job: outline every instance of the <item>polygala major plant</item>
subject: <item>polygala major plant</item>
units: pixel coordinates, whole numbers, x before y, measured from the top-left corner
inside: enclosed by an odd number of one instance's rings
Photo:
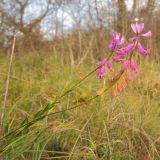
[[[77,104],[66,109],[62,109],[62,110],[49,113],[49,111],[50,111],[57,107],[61,102],[63,97],[67,95],[72,92],[76,88],[81,85],[84,80],[88,78],[91,74],[97,71],[97,75],[98,79],[104,79],[106,83],[104,84],[108,86],[102,88],[97,91],[97,95],[86,100],[89,102],[100,95],[105,91],[106,91],[111,88],[111,96],[115,96],[119,95],[122,91],[123,89],[127,87],[129,81],[133,80],[134,74],[139,74],[139,71],[136,65],[135,58],[135,49],[140,55],[147,56],[151,54],[148,50],[144,49],[140,41],[144,38],[152,37],[151,36],[151,30],[146,33],[142,33],[143,27],[144,29],[144,24],[140,19],[136,18],[135,18],[133,22],[132,24],[131,22],[131,27],[135,35],[134,37],[127,39],[129,40],[129,44],[125,45],[125,40],[121,34],[121,33],[114,32],[112,35],[112,39],[110,44],[109,45],[110,51],[111,49],[111,54],[106,58],[102,60],[97,62],[97,67],[73,85],[69,86],[60,96],[57,96],[53,102],[48,104],[43,108],[36,113],[30,118],[26,118],[18,125],[13,128],[8,132],[3,135],[0,139],[0,156],[9,152],[12,150],[13,144],[17,145],[16,144],[15,142],[21,141],[22,137],[26,134],[27,134],[32,131],[27,129],[29,128],[39,121],[43,120],[46,117],[74,109],[81,106],[81,104]],[[112,61],[116,63],[120,63],[121,64],[121,68],[115,74],[115,70],[112,67]],[[113,74],[112,78],[108,78],[107,82],[106,79],[107,75],[107,71]],[[6,124],[6,128],[8,127]]]
[[[96,66],[100,68],[97,69],[97,78],[106,80],[107,72],[107,68],[110,73],[111,71],[114,75],[112,78],[107,80],[106,85],[112,83],[112,84],[117,83],[115,84],[111,91],[111,96],[115,96],[120,95],[123,89],[127,87],[128,83],[128,82],[132,80],[134,76],[134,74],[139,74],[139,70],[137,67],[135,60],[135,51],[137,51],[139,55],[147,56],[150,55],[150,51],[145,49],[144,48],[141,43],[141,41],[145,38],[150,38],[152,34],[151,31],[145,32],[147,33],[141,33],[144,28],[144,24],[139,18],[135,18],[133,22],[131,23],[131,27],[135,35],[134,37],[128,38],[129,44],[125,45],[124,44],[125,40],[122,35],[121,33],[116,32],[112,33],[112,39],[108,47],[110,48],[111,52],[111,53],[108,58],[104,58],[103,60],[97,62]],[[116,63],[120,63],[121,65],[121,69],[116,73],[112,71],[114,71],[111,64],[112,61]],[[102,94],[105,89],[102,86],[102,88],[98,90],[97,94]]]

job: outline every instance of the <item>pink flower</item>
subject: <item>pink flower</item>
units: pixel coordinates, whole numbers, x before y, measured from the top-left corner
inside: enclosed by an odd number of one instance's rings
[[[138,42],[140,36],[140,38],[146,38],[144,37],[148,38],[152,36],[152,32],[151,31],[145,32],[147,33],[140,34],[142,31],[144,27],[144,23],[138,21],[141,21],[137,18],[135,18],[134,23],[131,24],[132,30],[133,28],[134,33],[136,33],[136,37],[129,38],[129,42],[130,40],[133,44],[134,42],[137,47],[138,53],[145,55],[149,55],[150,53],[149,51],[144,49],[140,42]]]
[[[105,73],[106,75],[105,71],[105,67],[104,66],[100,67],[97,71],[97,78],[100,79],[103,77],[105,77]]]
[[[96,66],[98,67],[104,65],[106,65],[107,61],[108,60],[104,59],[102,60],[97,62]]]
[[[110,45],[109,43],[109,47],[113,52],[117,46],[123,44],[124,43],[124,39],[121,35],[121,33],[115,32],[112,34],[112,39]]]
[[[139,72],[139,71],[136,65],[133,57],[132,57],[130,61],[130,67],[137,75]]]
[[[136,32],[137,35],[141,33],[144,27],[144,23],[138,23],[136,20],[136,22],[131,24],[131,27],[135,34]]]
[[[134,46],[134,43],[132,43],[128,45],[125,47],[125,52],[127,53],[131,52]]]
[[[144,23],[139,21],[141,20],[140,19],[136,17],[133,22],[132,24],[131,22],[131,27],[135,34],[137,34],[137,35],[141,33],[144,27]]]
[[[129,38],[129,41],[134,42],[137,38],[138,37],[144,38],[147,37],[148,38],[152,36],[152,32],[151,31],[145,32],[147,33],[140,34],[144,28],[144,23],[143,22],[139,22],[139,19],[137,18],[135,18],[134,23],[131,23],[131,27],[134,32],[136,35],[136,37]]]
[[[141,39],[151,37],[152,33],[151,31],[145,32],[147,33],[142,33],[142,32],[144,28],[144,24],[139,18],[135,18],[133,22],[131,23],[131,27],[136,36],[129,38],[130,43],[121,47],[118,46],[124,43],[124,39],[121,34],[122,33],[114,32],[112,35],[112,39],[109,45],[111,52],[109,55],[109,57],[97,62],[96,66],[97,74],[98,79],[106,78],[103,80],[107,80],[104,84],[108,86],[99,89],[97,93],[98,96],[102,94],[104,91],[106,87],[112,87],[112,89],[111,96],[115,96],[120,95],[121,91],[128,86],[128,83],[133,80],[133,78],[137,75],[135,74],[139,74],[139,70],[137,67],[137,65],[134,57],[136,49],[139,54],[144,55],[149,55],[150,53],[148,50],[144,49],[144,48],[140,42]],[[111,65],[112,61],[110,60],[112,60],[117,63],[120,63],[121,67],[117,72],[116,74],[114,71],[113,76],[111,76],[112,74],[109,75],[107,79],[106,75],[106,71],[113,72],[112,63]],[[118,69],[119,68],[119,64],[117,68]],[[116,85],[115,87],[113,86]]]
[[[119,55],[122,56],[126,54],[126,52],[125,47],[119,49],[115,52]]]
[[[96,65],[96,66],[100,68],[97,69],[97,78],[100,79],[104,77],[105,77],[106,73],[106,71],[105,67],[107,66],[108,69],[111,73],[113,71],[110,60],[103,59],[102,61],[98,61]]]
[[[140,35],[140,37],[151,37],[152,36],[152,32],[150,31],[149,31],[145,33]]]
[[[137,38],[138,37],[145,38],[150,38],[152,36],[152,32],[150,31],[147,32],[143,34],[137,35],[137,37],[132,37],[130,38],[129,39],[130,42],[134,42]]]
[[[128,60],[125,60],[122,65],[121,70],[124,71],[127,69],[128,65]]]
[[[149,55],[151,53],[147,50],[145,50],[140,42],[138,42],[137,47],[138,53],[145,55]]]
[[[134,46],[134,43],[132,43],[130,44],[125,47],[121,48],[116,51],[117,54],[121,56],[125,55],[127,53],[131,52]]]
[[[136,37],[133,37],[129,38],[130,43],[131,42],[134,42],[136,39]]]
[[[123,71],[129,70],[128,67],[129,63],[130,64],[130,68],[137,74],[139,73],[139,71],[136,65],[133,56],[130,61],[126,59],[120,59],[119,57],[115,57],[114,55],[113,59],[117,62],[122,62],[122,63],[121,71],[125,72]],[[129,79],[131,79],[131,75],[130,77],[129,73],[130,75],[129,71],[127,71],[127,76],[128,74]]]
[[[105,70],[105,66],[107,62],[107,60],[105,59],[101,60],[103,61],[98,61],[96,65],[96,66],[100,68],[97,69],[97,78],[100,79],[103,77],[105,77],[105,73],[106,75]]]
[[[131,73],[130,69],[127,69],[126,75],[128,80],[132,81],[133,79],[133,77]]]
[[[116,63],[121,62],[124,60],[119,57],[115,56],[112,57],[112,58]]]
[[[107,62],[107,66],[110,72],[113,72],[113,69],[111,65],[111,61],[109,59]]]

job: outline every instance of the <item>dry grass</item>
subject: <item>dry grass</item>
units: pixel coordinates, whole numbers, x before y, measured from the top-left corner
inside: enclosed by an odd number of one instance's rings
[[[160,79],[159,70],[160,64],[155,63],[154,60],[143,61],[139,65],[141,72],[121,95],[113,99],[107,93],[89,102],[88,103],[87,99],[94,96],[96,90],[103,82],[98,81],[94,74],[89,77],[78,87],[61,99],[60,102],[48,113],[52,113],[71,108],[78,104],[80,106],[72,110],[64,111],[51,115],[36,123],[25,130],[7,146],[1,156],[8,160],[17,159],[32,160],[49,160],[53,159],[70,160],[108,160],[159,160],[160,158],[160,107]],[[67,64],[63,64],[53,56],[38,57],[31,55],[27,55],[20,58],[14,57],[12,72],[9,88],[8,96],[8,100],[6,104],[5,129],[5,133],[11,132],[13,128],[20,124],[26,117],[26,120],[32,118],[37,111],[45,107],[47,103],[52,103],[56,97],[60,95],[71,85],[75,83],[95,67],[88,62],[72,67]],[[6,57],[2,56],[0,59],[0,90],[3,91],[5,77],[7,67],[6,64]],[[1,97],[1,103],[4,101]]]

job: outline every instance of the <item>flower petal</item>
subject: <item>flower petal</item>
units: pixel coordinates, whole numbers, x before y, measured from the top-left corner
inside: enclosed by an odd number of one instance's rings
[[[131,27],[134,32],[134,33],[138,34],[142,32],[140,31],[142,31],[144,27],[144,23],[140,23],[136,22],[137,23],[133,23],[132,22]]]
[[[127,69],[128,65],[128,60],[125,60],[122,65],[121,70],[124,71]]]
[[[130,63],[130,67],[133,71],[134,69],[134,71],[137,75],[139,72],[139,71],[135,63],[134,58],[131,58]]]
[[[125,47],[119,49],[115,52],[119,55],[122,56],[126,53],[126,51]]]
[[[107,64],[107,60],[105,59],[102,60],[97,62],[96,66],[100,68],[97,69],[97,78],[100,79],[103,77],[105,77],[105,73],[106,75],[105,70],[105,65]]]
[[[149,31],[145,33],[140,35],[140,37],[151,37],[152,36],[152,32],[150,31]]]
[[[112,39],[110,45],[109,43],[109,47],[113,52],[117,46],[123,44],[124,42],[124,38],[120,35],[122,34],[118,32],[114,32],[113,34],[112,32]]]
[[[120,40],[117,40],[117,45],[119,45],[123,44],[125,40],[124,40],[123,36]]]
[[[138,53],[143,54],[144,53],[144,49],[140,42],[139,41],[137,45]]]
[[[127,69],[126,76],[129,81],[132,81],[133,79],[133,77],[131,73],[130,69]]]
[[[107,66],[110,72],[113,72],[113,69],[111,65],[111,61],[109,59],[107,62]]]
[[[132,43],[130,44],[125,47],[125,51],[126,53],[131,52],[134,46],[134,43]]]
[[[105,65],[107,62],[106,58],[105,60],[104,58],[101,62],[102,65]]]
[[[116,47],[116,43],[114,43],[113,41],[107,46],[113,51],[114,51]]]
[[[137,35],[138,31],[135,23],[133,23],[132,22],[131,27],[135,34],[136,33]]]
[[[105,59],[102,60],[97,62],[96,66],[99,67],[97,66],[105,65],[107,62],[107,60]]]
[[[105,67],[103,66],[97,70],[97,78],[100,79],[105,76]]]
[[[136,39],[136,37],[132,37],[128,39],[130,42],[134,42]]]
[[[119,39],[120,35],[120,33],[118,32],[113,32],[112,35],[112,39]]]
[[[144,50],[144,55],[146,55],[146,56],[151,54],[151,52],[147,50]]]
[[[112,58],[116,63],[117,61],[117,63],[122,61],[123,60],[119,58],[121,57],[113,56]]]
[[[144,27],[144,23],[136,23],[137,27],[138,34],[141,33]]]
[[[137,47],[138,53],[145,55],[149,55],[151,53],[147,50],[145,50],[140,42],[138,42]]]

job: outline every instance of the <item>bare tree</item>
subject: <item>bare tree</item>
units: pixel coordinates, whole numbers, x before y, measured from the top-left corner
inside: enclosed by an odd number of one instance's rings
[[[44,0],[46,1],[37,1],[37,5],[39,5],[39,14],[31,18],[26,16],[27,14],[30,15],[29,7],[35,3],[36,1],[32,0],[14,0],[12,1],[4,0],[0,2],[0,11],[1,17],[3,17],[5,25],[6,25],[5,30],[8,26],[9,29],[10,30],[5,32],[9,35],[12,33],[10,32],[15,32],[23,35],[25,42],[30,46],[32,45],[35,40],[41,40],[41,31],[40,24],[43,20],[45,17],[50,15],[61,5],[60,1]]]

